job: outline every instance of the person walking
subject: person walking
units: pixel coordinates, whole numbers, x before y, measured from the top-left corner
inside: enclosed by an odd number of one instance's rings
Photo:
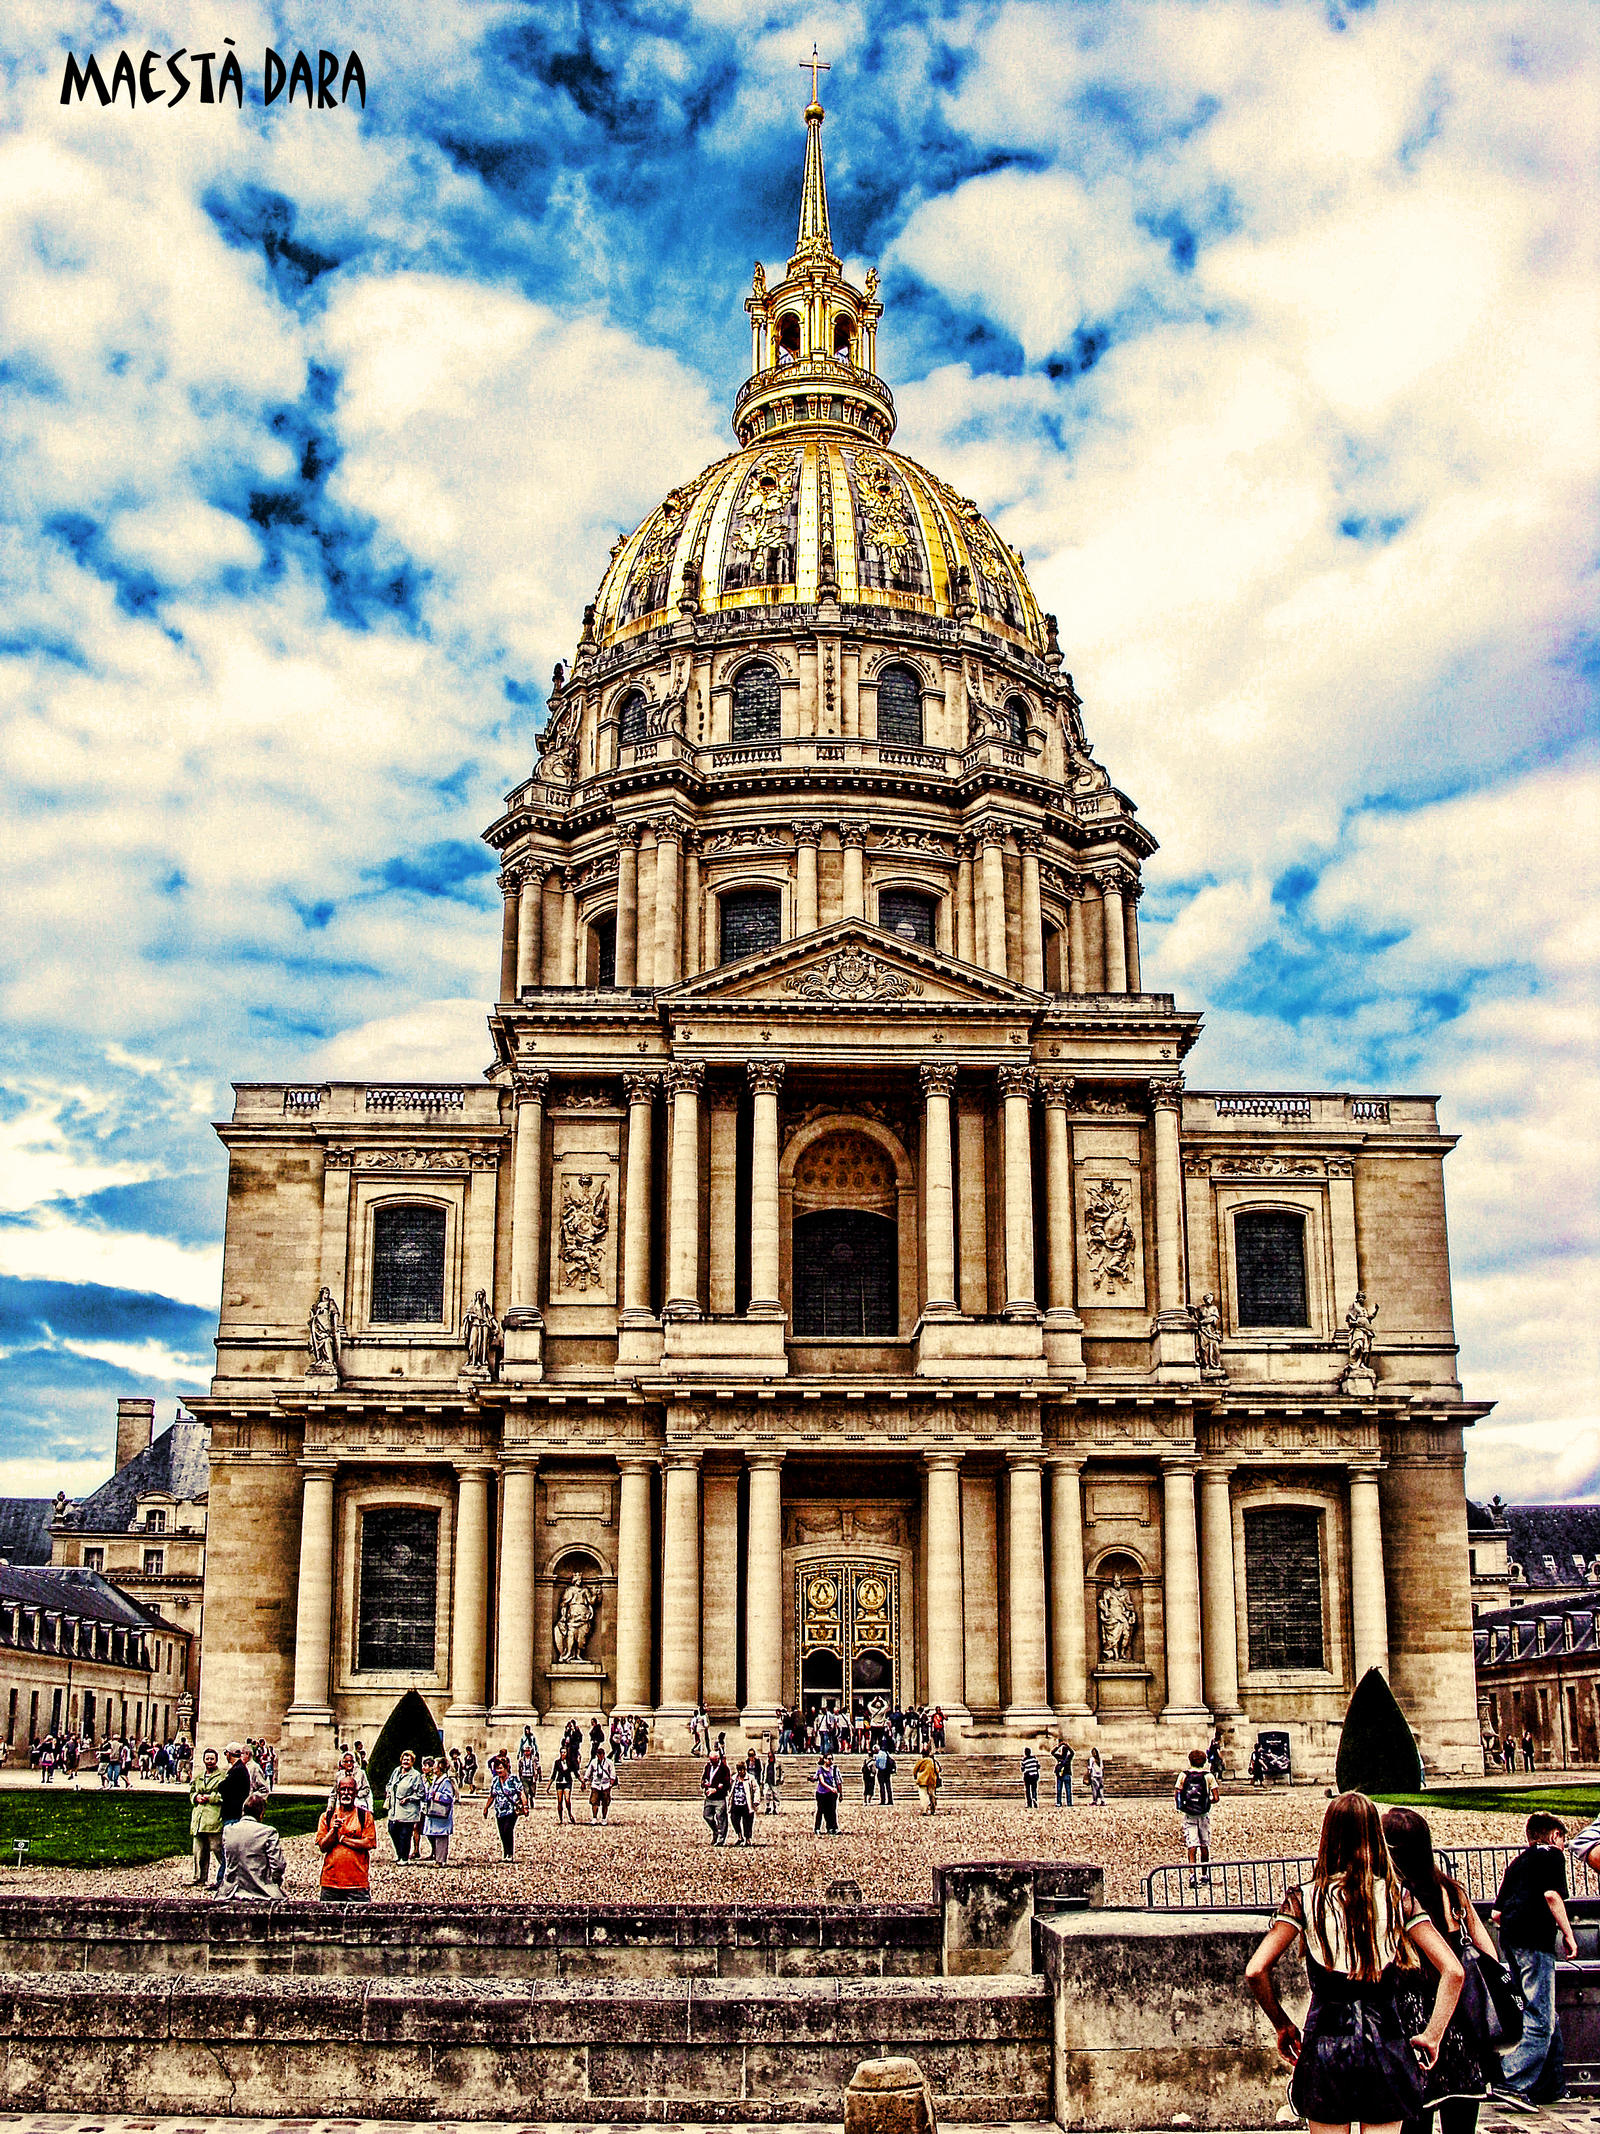
[[[610,1799],[617,1783],[617,1766],[608,1754],[603,1743],[591,1757],[586,1773],[586,1783],[588,1787],[591,1825],[608,1822]]]
[[[223,1900],[274,1901],[282,1897],[286,1863],[279,1833],[260,1819],[267,1802],[264,1795],[253,1794],[247,1799],[243,1814],[223,1831],[224,1872],[220,1891]]]
[[[1028,1808],[1038,1808],[1038,1788],[1041,1765],[1033,1747],[1030,1743],[1024,1750],[1020,1767],[1024,1790],[1024,1805]]]
[[[1090,1788],[1091,1805],[1100,1806],[1105,1804],[1105,1783],[1103,1761],[1098,1744],[1091,1746],[1086,1765],[1086,1772]]]
[[[432,1863],[442,1869],[447,1864],[453,1827],[457,1787],[451,1771],[443,1759],[436,1759],[433,1781],[428,1790],[424,1811],[423,1832],[430,1847]]]
[[[748,1847],[753,1841],[754,1813],[752,1794],[752,1781],[747,1767],[741,1766],[734,1770],[728,1798],[728,1812],[735,1834],[734,1842],[737,1846]]]
[[[840,1785],[838,1774],[831,1753],[824,1753],[819,1763],[815,1779],[816,1812],[814,1822],[814,1834],[838,1834],[837,1816]]]
[[[1535,1743],[1531,1731],[1525,1729],[1521,1738],[1523,1769],[1525,1773],[1532,1773],[1535,1769]]]
[[[876,1784],[877,1770],[875,1754],[870,1750],[862,1756],[861,1773],[864,1805],[872,1805]]]
[[[762,1771],[763,1811],[765,1815],[776,1815],[779,1809],[779,1792],[784,1782],[784,1773],[776,1748],[769,1739]]]
[[[1507,1865],[1491,1914],[1499,1925],[1502,1957],[1518,1978],[1526,2007],[1522,2039],[1503,2056],[1503,2082],[1507,2089],[1530,2096],[1539,2085],[1547,2060],[1560,2050],[1554,2003],[1557,1955],[1573,1960],[1578,1948],[1566,1907],[1565,1826],[1549,1813],[1535,1812],[1525,1824],[1526,1847]]]
[[[361,1903],[370,1902],[370,1863],[377,1839],[376,1825],[370,1811],[358,1804],[354,1778],[341,1778],[337,1784],[335,1806],[324,1810],[317,1829],[317,1845],[323,1856],[318,1898],[324,1902]]]
[[[574,1758],[577,1752],[572,1737],[565,1737],[552,1770],[551,1779],[557,1812],[558,1828],[564,1819],[569,1825],[574,1822],[571,1799],[576,1773]]]
[[[509,1862],[514,1857],[514,1839],[519,1818],[529,1812],[528,1798],[521,1778],[512,1772],[509,1755],[502,1751],[490,1759],[488,1780],[483,1809],[484,1816],[494,1815],[502,1847],[503,1858]]]
[[[1211,1811],[1220,1790],[1208,1767],[1205,1751],[1190,1750],[1187,1764],[1177,1775],[1174,1784],[1175,1806],[1181,1818],[1186,1856],[1190,1867],[1189,1886],[1197,1889],[1201,1880],[1209,1883],[1210,1833]]]
[[[925,1750],[914,1767],[913,1777],[924,1812],[931,1817],[936,1811],[937,1795],[943,1778],[933,1749]]]
[[[333,1806],[338,1782],[347,1776],[355,1784],[357,1802],[371,1812],[373,1808],[370,1781],[365,1766],[348,1748],[340,1757],[333,1782],[330,1786],[328,1804]],[[266,1784],[263,1776],[260,1784]],[[250,1768],[247,1763],[247,1776]]]
[[[1428,2114],[1437,2109],[1438,2134],[1474,2134],[1480,2106],[1502,2077],[1501,2062],[1488,2036],[1490,2013],[1480,1974],[1473,1969],[1445,2032],[1437,2060],[1425,2079],[1423,2112],[1407,2123],[1403,2134],[1427,2134]],[[1425,1912],[1459,1961],[1469,1944],[1479,1957],[1498,1964],[1498,1951],[1463,1885],[1438,1865],[1427,1821],[1413,1809],[1391,1808],[1381,1818],[1385,1838],[1400,1884]],[[1428,2014],[1429,1982],[1425,1972],[1403,1974],[1398,1989],[1402,2029],[1410,2034],[1423,2028]]]
[[[718,1745],[712,1749],[702,1772],[701,1787],[703,1799],[702,1815],[708,1826],[712,1847],[723,1847],[727,1844],[729,1821],[729,1800],[734,1782],[723,1749]]]
[[[875,1757],[878,1799],[880,1805],[891,1808],[894,1804],[893,1780],[897,1769],[897,1763],[891,1752],[888,1739],[881,1739]]]
[[[1363,1794],[1345,1793],[1326,1809],[1313,1877],[1287,1891],[1277,1918],[1247,1963],[1246,1985],[1275,2028],[1280,2056],[1293,2068],[1288,2101],[1315,2133],[1359,2124],[1369,2134],[1394,2134],[1424,2106],[1424,2071],[1433,2069],[1463,1984],[1463,1966],[1427,1914],[1403,1888],[1390,1859],[1377,1809]],[[1311,1999],[1303,2030],[1288,2018],[1275,1989],[1273,1970],[1297,1939],[1303,1942]],[[1429,2020],[1409,2041],[1399,2014],[1398,1982],[1418,1969],[1421,1958],[1438,1974]]]
[[[203,1754],[201,1771],[192,1778],[189,1790],[191,1805],[190,1831],[193,1844],[194,1886],[206,1886],[210,1879],[210,1863],[214,1851],[220,1865],[222,1858],[223,1809],[221,1795],[223,1777],[216,1750],[207,1748]]]
[[[537,1796],[538,1785],[542,1776],[539,1745],[531,1727],[525,1725],[517,1754],[517,1775],[530,1804]]]
[[[1074,1752],[1069,1742],[1063,1740],[1058,1743],[1053,1752],[1053,1761],[1056,1790],[1056,1806],[1073,1806],[1073,1774]]]
[[[416,1765],[413,1751],[403,1750],[397,1765],[390,1775],[385,1792],[386,1822],[397,1861],[409,1862],[413,1855],[417,1826],[425,1810],[428,1787]]]

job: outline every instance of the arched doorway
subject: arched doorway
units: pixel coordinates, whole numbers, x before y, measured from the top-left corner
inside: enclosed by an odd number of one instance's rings
[[[899,1251],[897,1222],[858,1208],[835,1208],[797,1216],[793,1228],[793,1328],[798,1338],[894,1337],[899,1331]]]

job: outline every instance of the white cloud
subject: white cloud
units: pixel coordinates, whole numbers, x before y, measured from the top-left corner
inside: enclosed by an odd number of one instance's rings
[[[35,1459],[20,1458],[0,1459],[0,1495],[35,1499],[52,1498],[61,1491],[74,1501],[81,1500],[110,1478],[110,1462],[104,1457],[77,1460]]]
[[[87,1284],[153,1293],[208,1310],[216,1310],[221,1292],[222,1247],[187,1248],[159,1236],[106,1232],[45,1212],[40,1212],[28,1226],[0,1226],[0,1276]]]

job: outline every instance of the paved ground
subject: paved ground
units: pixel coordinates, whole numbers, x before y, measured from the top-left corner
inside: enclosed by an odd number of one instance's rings
[[[1178,1819],[1168,1802],[1139,1799],[1065,1809],[957,1799],[930,1820],[912,1802],[886,1809],[845,1796],[838,1837],[813,1836],[811,1805],[800,1766],[793,1764],[790,1794],[779,1816],[757,1816],[754,1848],[713,1850],[695,1806],[629,1802],[625,1778],[608,1826],[590,1827],[584,1803],[577,1827],[556,1826],[552,1802],[543,1794],[518,1830],[516,1863],[502,1864],[494,1825],[483,1817],[481,1798],[469,1797],[458,1807],[456,1836],[447,1868],[397,1864],[381,1825],[372,1888],[379,1901],[508,1904],[806,1899],[821,1896],[836,1877],[855,1880],[868,1901],[927,1901],[938,1862],[992,1858],[1075,1859],[1105,1865],[1109,1903],[1141,1904],[1146,1871],[1182,1859]],[[1314,1853],[1326,1797],[1316,1788],[1285,1788],[1265,1795],[1225,1794],[1213,1816],[1213,1852],[1220,1859]],[[182,1858],[124,1871],[0,1867],[0,1890],[14,1893],[179,1896],[189,1888],[189,1864]],[[1520,1842],[1518,1818],[1443,1810],[1431,1818],[1437,1840],[1462,1844]],[[312,1895],[320,1862],[311,1836],[289,1841],[290,1896]]]

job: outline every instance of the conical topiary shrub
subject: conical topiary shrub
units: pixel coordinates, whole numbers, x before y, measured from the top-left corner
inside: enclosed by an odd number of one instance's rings
[[[1370,1796],[1421,1791],[1424,1772],[1415,1739],[1384,1675],[1374,1666],[1360,1679],[1348,1707],[1337,1754],[1336,1779],[1340,1792],[1358,1791]]]
[[[371,1753],[368,1766],[375,1811],[381,1806],[388,1781],[404,1750],[411,1749],[419,1761],[424,1757],[440,1757],[445,1753],[442,1737],[426,1702],[416,1690],[409,1690],[397,1703],[383,1727]]]

